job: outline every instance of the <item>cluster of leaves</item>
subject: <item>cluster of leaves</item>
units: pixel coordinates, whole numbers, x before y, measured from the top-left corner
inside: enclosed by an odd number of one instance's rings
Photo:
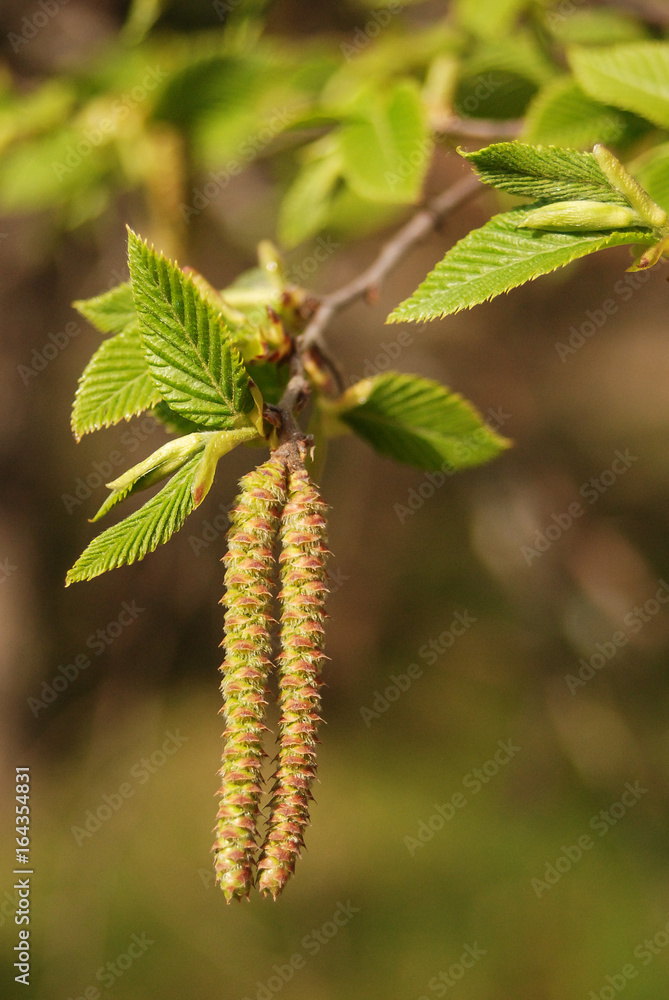
[[[422,321],[447,315],[482,302],[593,252],[620,245],[640,245],[642,250],[631,270],[653,266],[669,245],[666,210],[655,203],[608,150],[598,145],[593,153],[513,142],[496,144],[466,155],[483,181],[511,194],[535,198],[535,202],[498,215],[457,243],[418,288],[414,294],[391,313],[390,321]]]
[[[150,410],[177,436],[109,485],[109,495],[93,520],[100,518],[127,497],[172,477],[144,506],[94,539],[68,574],[68,583],[90,579],[105,571],[141,559],[180,528],[188,514],[203,501],[212,484],[219,459],[239,444],[276,446],[276,420],[272,415],[288,379],[290,359],[298,348],[305,293],[299,288],[285,286],[279,263],[264,244],[259,253],[264,266],[242,276],[237,282],[219,294],[199,274],[184,272],[129,231],[128,258],[131,280],[95,298],[75,303],[80,312],[109,337],[95,353],[81,377],[72,413],[72,427],[77,437]],[[419,467],[459,469],[479,464],[498,454],[508,443],[486,426],[475,409],[458,395],[430,380],[392,372],[360,381],[340,396],[328,399],[317,379],[312,387],[316,397],[315,415],[322,433],[332,437],[352,430],[383,454]]]
[[[202,192],[206,183],[221,192],[233,175],[263,157],[276,164],[273,181],[281,193],[275,226],[279,239],[288,249],[326,229],[341,236],[380,227],[418,199],[435,149],[450,144],[458,122],[494,121],[504,127],[521,119],[519,137],[527,142],[585,149],[600,141],[628,151],[643,142],[648,151],[638,163],[641,180],[659,204],[667,202],[669,146],[662,133],[669,125],[666,99],[669,75],[666,43],[658,39],[659,27],[610,8],[535,0],[457,0],[443,17],[422,24],[419,3],[401,0],[388,4],[361,2],[350,9],[351,30],[293,41],[266,31],[266,2],[213,5],[214,28],[178,35],[161,30],[161,21],[147,34],[162,5],[135,2],[125,32],[89,63],[26,91],[6,78],[0,82],[0,208],[10,212],[55,205],[64,224],[76,225],[102,211],[115,191],[140,188],[145,192],[154,230],[164,248],[180,229],[213,200]],[[19,61],[25,52],[18,34],[13,44]]]
[[[608,137],[627,148],[642,138],[650,150],[631,167],[650,193],[639,195],[631,178],[613,156],[506,141],[466,155],[483,181],[510,195],[532,200],[497,216],[455,246],[415,292],[390,315],[390,321],[430,319],[467,308],[590,253],[625,243],[640,247],[639,267],[654,263],[665,249],[668,199],[662,128],[669,126],[669,43],[649,38],[647,28],[625,15],[608,10],[576,9],[567,17],[556,8],[522,0],[476,3],[460,0],[443,21],[405,35],[402,29],[412,7],[388,9],[380,32],[381,12],[365,8],[369,21],[338,47],[311,44],[299,55],[262,32],[262,4],[230,18],[225,30],[194,43],[152,38],[110,59],[110,65],[138,68],[153,44],[168,70],[142,113],[144,126],[133,131],[133,142],[149,128],[172,128],[185,138],[197,164],[208,166],[242,150],[265,121],[275,121],[267,146],[281,159],[273,144],[280,132],[290,139],[288,181],[278,215],[278,230],[289,247],[327,227],[346,226],[346,218],[376,225],[419,196],[435,144],[453,120],[486,115],[487,122],[525,113],[524,136],[540,140],[560,135],[574,146]],[[71,583],[141,557],[170,535],[206,496],[219,458],[236,445],[276,444],[270,409],[278,405],[288,379],[290,358],[299,354],[308,294],[284,278],[276,252],[261,244],[259,266],[219,293],[197,274],[182,271],[130,233],[130,282],[77,306],[108,338],[94,356],[83,375],[72,416],[77,436],[151,409],[177,437],[114,482],[97,518],[130,495],[171,475],[168,484],[140,510],[96,538],[69,573]],[[353,431],[384,455],[427,469],[468,467],[492,459],[507,443],[487,429],[472,406],[438,384],[409,375],[388,372],[332,397],[325,380],[313,379],[315,427],[325,437]],[[8,140],[15,154],[28,149],[19,133]],[[50,132],[38,128],[31,141],[40,144]],[[593,123],[592,131],[578,133],[576,121]],[[139,160],[128,145],[122,160]],[[99,79],[109,88],[109,69]]]

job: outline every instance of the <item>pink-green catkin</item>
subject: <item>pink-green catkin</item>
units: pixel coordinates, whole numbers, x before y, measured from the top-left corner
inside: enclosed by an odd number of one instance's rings
[[[323,656],[326,585],[325,560],[327,554],[325,505],[303,466],[289,473],[288,498],[281,520],[282,551],[280,556],[281,574],[281,651],[278,660],[281,716],[279,726],[279,745],[278,764],[274,779],[267,832],[258,866],[260,891],[276,899],[293,873],[304,842],[304,832],[309,822],[309,803],[312,798],[311,789],[316,769],[317,728],[319,721],[321,675]]]
[[[242,478],[236,505],[230,514],[225,579],[226,592],[222,602],[226,607],[222,691],[224,702],[222,710],[227,722],[220,773],[221,787],[214,848],[216,876],[228,902],[248,896],[255,877],[255,865],[258,848],[257,824],[261,792],[262,742],[267,680],[271,667],[272,584],[276,557],[274,549],[282,511],[286,500],[286,466],[280,458],[273,456],[264,464]]]

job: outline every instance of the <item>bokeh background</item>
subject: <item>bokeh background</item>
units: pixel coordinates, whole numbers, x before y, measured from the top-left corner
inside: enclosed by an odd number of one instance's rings
[[[66,590],[63,576],[92,536],[90,518],[104,497],[104,486],[80,487],[118,451],[128,466],[163,443],[164,433],[142,419],[74,442],[68,416],[78,376],[99,340],[69,304],[124,279],[125,222],[201,270],[219,288],[253,263],[256,240],[275,234],[276,176],[260,156],[186,226],[169,225],[172,190],[158,170],[140,194],[131,183],[102,182],[78,204],[30,204],[29,189],[0,225],[0,462],[0,651],[3,848],[0,893],[3,995],[33,995],[45,1000],[100,996],[224,1000],[459,997],[463,1000],[557,1000],[618,995],[653,1000],[665,994],[669,975],[667,606],[654,598],[669,593],[667,266],[626,283],[627,249],[609,251],[464,314],[408,331],[406,347],[383,319],[412,290],[451,244],[495,211],[495,195],[482,193],[412,252],[372,305],[360,304],[337,316],[328,337],[350,378],[391,367],[439,379],[471,399],[516,446],[488,466],[439,481],[382,459],[351,437],[333,442],[320,485],[331,508],[332,589],[318,787],[306,852],[282,899],[227,907],[213,880],[210,854],[222,721],[218,714],[225,510],[255,455],[235,452],[220,466],[214,491],[176,537],[144,561]],[[45,79],[57,82],[107,58],[128,12],[124,3],[71,0],[18,52],[7,40],[31,6],[5,0],[0,31],[6,77],[26,91]],[[13,777],[19,764],[32,767],[32,981],[27,990],[14,984]],[[329,3],[310,6],[278,0],[269,11],[269,30],[298,52],[302,35],[329,34],[336,49],[361,23],[360,7]],[[338,288],[371,262],[389,230],[340,243],[312,278],[315,292]],[[187,39],[226,30],[212,4],[173,3],[153,30]],[[436,158],[427,191],[440,190],[465,170],[446,152]],[[78,330],[40,371],[25,372],[72,320]],[[169,138],[155,130],[154,162],[164,166],[182,127],[176,113]],[[406,16],[422,25],[443,12],[444,4],[421,4]],[[48,704],[44,693],[69,667],[71,680]],[[125,601],[136,610],[132,625],[116,628]],[[310,246],[289,258],[296,267],[314,250]],[[204,168],[194,162],[187,183],[193,185]],[[187,108],[188,87],[181,81],[179,108]]]

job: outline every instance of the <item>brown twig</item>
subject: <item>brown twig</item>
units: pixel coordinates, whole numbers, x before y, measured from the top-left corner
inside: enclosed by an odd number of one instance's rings
[[[382,248],[375,261],[361,274],[337,291],[323,296],[314,316],[298,340],[298,348],[300,352],[315,344],[319,344],[322,332],[336,313],[359,298],[375,296],[383,280],[413,246],[428,235],[443,218],[466,202],[482,189],[478,178],[468,175],[437,196],[411,218]]]
[[[490,120],[473,118],[462,118],[452,115],[447,115],[440,119],[433,120],[432,124],[434,132],[438,135],[452,135],[480,140],[509,139],[516,138],[521,132],[523,125],[523,119]]]
[[[325,359],[331,357],[322,340],[323,331],[336,313],[361,297],[375,298],[382,282],[413,246],[428,235],[444,218],[482,190],[480,181],[469,174],[438,195],[419,211],[385,244],[372,264],[353,280],[336,291],[322,296],[314,315],[302,334],[297,338],[295,354],[291,360],[291,377],[278,405],[271,408],[280,426],[279,441],[283,443],[304,436],[295,421],[294,414],[301,408],[310,390],[303,361],[303,354],[310,348],[317,347]],[[333,372],[337,374],[336,365],[333,361]]]

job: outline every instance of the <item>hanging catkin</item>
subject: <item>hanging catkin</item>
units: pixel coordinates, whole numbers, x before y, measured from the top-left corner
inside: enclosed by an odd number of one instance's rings
[[[323,657],[326,584],[325,559],[327,555],[325,505],[301,464],[289,472],[288,499],[282,514],[280,531],[282,550],[280,555],[281,577],[281,651],[278,658],[280,698],[279,749],[277,769],[275,773],[267,832],[258,866],[260,891],[277,898],[294,870],[304,839],[304,832],[309,822],[309,805],[316,766],[316,734],[319,718],[321,674]]]
[[[230,514],[225,579],[225,657],[222,667],[223,712],[227,723],[220,775],[221,783],[214,850],[217,879],[228,901],[248,896],[255,877],[255,864],[258,847],[257,824],[261,791],[262,739],[267,680],[271,665],[272,586],[276,557],[274,549],[280,518],[286,499],[286,466],[275,454],[264,464],[242,478],[236,505]]]

